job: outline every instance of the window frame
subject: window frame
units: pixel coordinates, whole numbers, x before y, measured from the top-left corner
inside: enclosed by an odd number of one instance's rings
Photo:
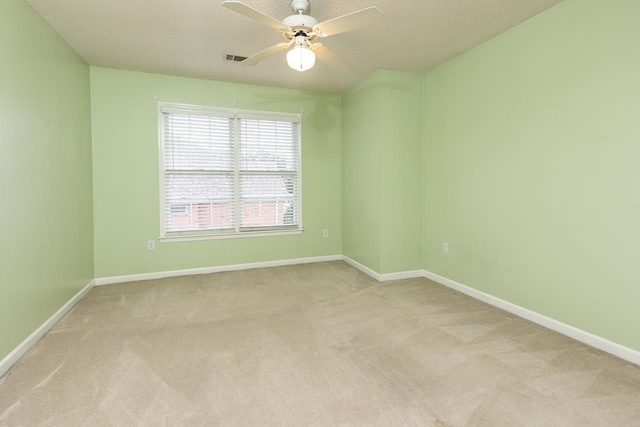
[[[245,238],[301,234],[304,230],[303,223],[302,200],[303,196],[302,179],[302,114],[292,113],[217,107],[158,101],[157,106],[158,134],[159,196],[160,233],[159,240],[163,242],[174,242],[217,239]],[[234,169],[234,199],[239,200],[240,194],[240,181],[241,171],[239,167],[240,157],[240,119],[251,119],[293,122],[297,124],[297,169],[296,173],[297,183],[297,205],[298,219],[297,224],[293,225],[254,227],[240,227],[240,212],[235,212],[234,225],[234,231],[209,229],[204,231],[195,230],[183,231],[175,235],[167,235],[165,210],[166,206],[164,131],[164,124],[163,114],[169,112],[181,114],[196,114],[232,118],[235,130],[233,143],[234,151],[233,157]]]

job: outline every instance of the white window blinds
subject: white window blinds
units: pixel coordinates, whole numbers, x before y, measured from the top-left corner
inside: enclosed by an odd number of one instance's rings
[[[242,229],[252,229],[258,227],[295,227],[298,222],[297,196],[298,192],[298,145],[291,142],[298,141],[298,123],[244,118],[239,118],[239,124],[240,156],[239,154],[241,214],[240,223]]]
[[[214,235],[249,235],[256,232],[293,231],[301,229],[300,201],[299,132],[300,121],[298,115],[241,112],[236,110],[219,110],[163,103],[160,107],[161,122],[160,137],[161,165],[161,237],[180,237]]]

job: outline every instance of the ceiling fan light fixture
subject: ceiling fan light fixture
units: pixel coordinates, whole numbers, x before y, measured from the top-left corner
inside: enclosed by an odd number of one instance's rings
[[[303,72],[310,69],[314,66],[316,59],[315,53],[304,44],[298,42],[293,48],[288,51],[286,57],[289,67],[297,71]]]

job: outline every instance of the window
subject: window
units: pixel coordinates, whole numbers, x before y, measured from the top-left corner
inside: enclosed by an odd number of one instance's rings
[[[300,115],[214,108],[165,103],[159,103],[160,163],[161,238],[172,239],[253,236],[271,233],[301,233]]]

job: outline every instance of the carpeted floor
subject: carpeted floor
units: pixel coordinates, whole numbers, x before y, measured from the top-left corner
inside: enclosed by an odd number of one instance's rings
[[[640,368],[424,279],[378,283],[342,262],[333,262],[225,273],[96,287],[0,381],[0,426],[244,425],[249,426],[359,425],[474,426],[640,426]]]

